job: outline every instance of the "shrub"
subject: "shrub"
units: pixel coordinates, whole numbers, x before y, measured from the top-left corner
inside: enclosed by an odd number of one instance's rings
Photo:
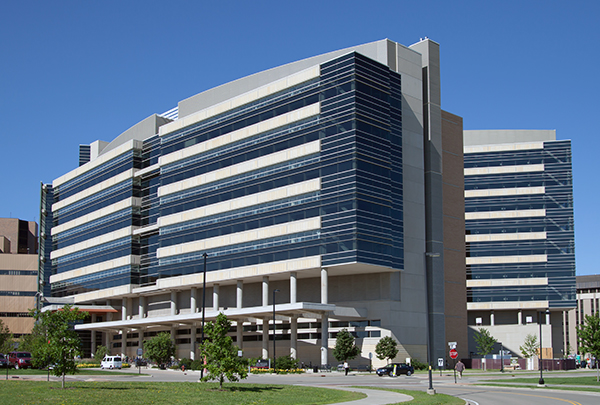
[[[415,370],[427,370],[428,368],[428,364],[426,363],[421,362],[417,359],[411,359],[411,364]]]
[[[298,368],[298,360],[293,358],[290,354],[285,356],[277,357],[276,362],[276,366],[277,370],[294,370]]]

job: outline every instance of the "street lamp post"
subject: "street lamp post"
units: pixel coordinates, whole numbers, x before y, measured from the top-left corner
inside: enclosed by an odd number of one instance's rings
[[[544,312],[538,312],[539,333],[540,337],[540,353],[539,360],[540,378],[538,384],[539,385],[545,385],[545,382],[543,378],[543,364],[542,359],[543,357],[542,352],[543,348],[542,341],[542,331],[541,314],[549,315],[550,313],[549,309],[545,309],[547,310]]]
[[[500,346],[500,354],[501,366],[501,370],[502,374],[504,372],[503,363],[503,349],[502,342],[499,342]]]
[[[275,372],[276,368],[276,332],[275,313],[276,315],[275,308],[275,294],[281,290],[278,289],[274,289],[273,292],[273,298],[272,302],[273,308],[273,369]]]
[[[424,268],[425,272],[424,276],[425,280],[426,301],[427,317],[427,357],[429,385],[428,390],[428,394],[435,394],[432,381],[431,351],[431,345],[430,311],[430,307],[429,303],[431,298],[429,292],[429,279],[427,269],[427,257],[434,258],[441,256],[439,253],[425,252]]]
[[[202,325],[201,340],[201,344],[203,344],[205,335],[204,336],[205,322],[205,307],[206,285],[206,281],[207,259],[207,253],[203,253],[204,262],[203,277],[203,284],[202,307]],[[204,378],[203,377],[204,367],[204,363],[201,368],[200,379]]]

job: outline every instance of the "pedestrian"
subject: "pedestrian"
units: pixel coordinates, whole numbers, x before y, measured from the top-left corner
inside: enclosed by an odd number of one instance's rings
[[[462,374],[465,368],[465,366],[463,362],[459,360],[455,366],[455,370],[457,371],[459,375],[459,379],[462,379]]]
[[[345,359],[344,364],[345,374],[347,377],[349,370],[349,365],[347,361]]]

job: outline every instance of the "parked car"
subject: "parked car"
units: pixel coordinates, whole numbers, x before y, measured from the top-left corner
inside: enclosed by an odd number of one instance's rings
[[[120,356],[107,356],[109,355],[105,356],[101,362],[101,369],[121,369],[122,367],[122,360]]]
[[[408,377],[414,373],[414,369],[412,366],[405,363],[392,363],[377,369],[375,373],[379,376],[385,376],[383,375],[394,376],[394,367],[395,369],[395,375],[406,374]]]
[[[1,368],[8,367],[8,359],[3,355],[5,354],[0,354],[0,366]]]
[[[15,352],[17,351],[8,353],[8,358],[9,366],[17,369],[21,369],[32,368],[31,358],[31,354],[28,352]]]

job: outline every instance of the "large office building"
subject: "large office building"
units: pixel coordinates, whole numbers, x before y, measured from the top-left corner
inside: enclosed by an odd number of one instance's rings
[[[291,355],[308,364],[335,364],[331,351],[337,333],[345,328],[355,335],[362,352],[355,365],[381,362],[375,356],[375,345],[382,336],[391,336],[399,342],[398,359],[446,358],[448,340],[466,349],[467,327],[464,252],[464,213],[462,153],[462,118],[441,110],[439,44],[427,39],[407,47],[388,39],[312,57],[248,76],[187,98],[166,114],[150,116],[109,142],[97,142],[82,150],[81,165],[42,187],[45,245],[40,278],[51,286],[50,294],[91,312],[91,320],[75,328],[85,333],[87,353],[103,343],[113,352],[133,356],[146,339],[161,331],[170,331],[177,344],[179,357],[195,358],[201,332],[203,311],[208,322],[222,311],[235,323],[231,335],[246,357],[272,357],[270,341],[277,340],[277,355]]]
[[[600,314],[600,275],[596,274],[594,275],[584,275],[576,277],[577,299],[577,303],[576,307],[565,313],[563,322],[565,326],[565,346],[562,352],[568,355],[574,355],[578,354],[582,356],[590,355],[580,351],[577,333],[577,328],[583,327],[586,323],[586,316],[592,316]]]
[[[471,354],[477,352],[472,337],[473,333],[483,327],[489,330],[505,349],[517,356],[527,334],[538,336],[541,327],[544,358],[560,357],[566,349],[564,315],[576,305],[574,237],[572,166],[570,140],[556,140],[555,130],[484,130],[479,131],[464,131],[464,158],[467,298]]]
[[[31,333],[35,319],[30,315],[30,310],[36,308],[38,287],[37,223],[30,221],[21,220],[14,218],[0,218],[0,319],[9,329],[15,338]]]

